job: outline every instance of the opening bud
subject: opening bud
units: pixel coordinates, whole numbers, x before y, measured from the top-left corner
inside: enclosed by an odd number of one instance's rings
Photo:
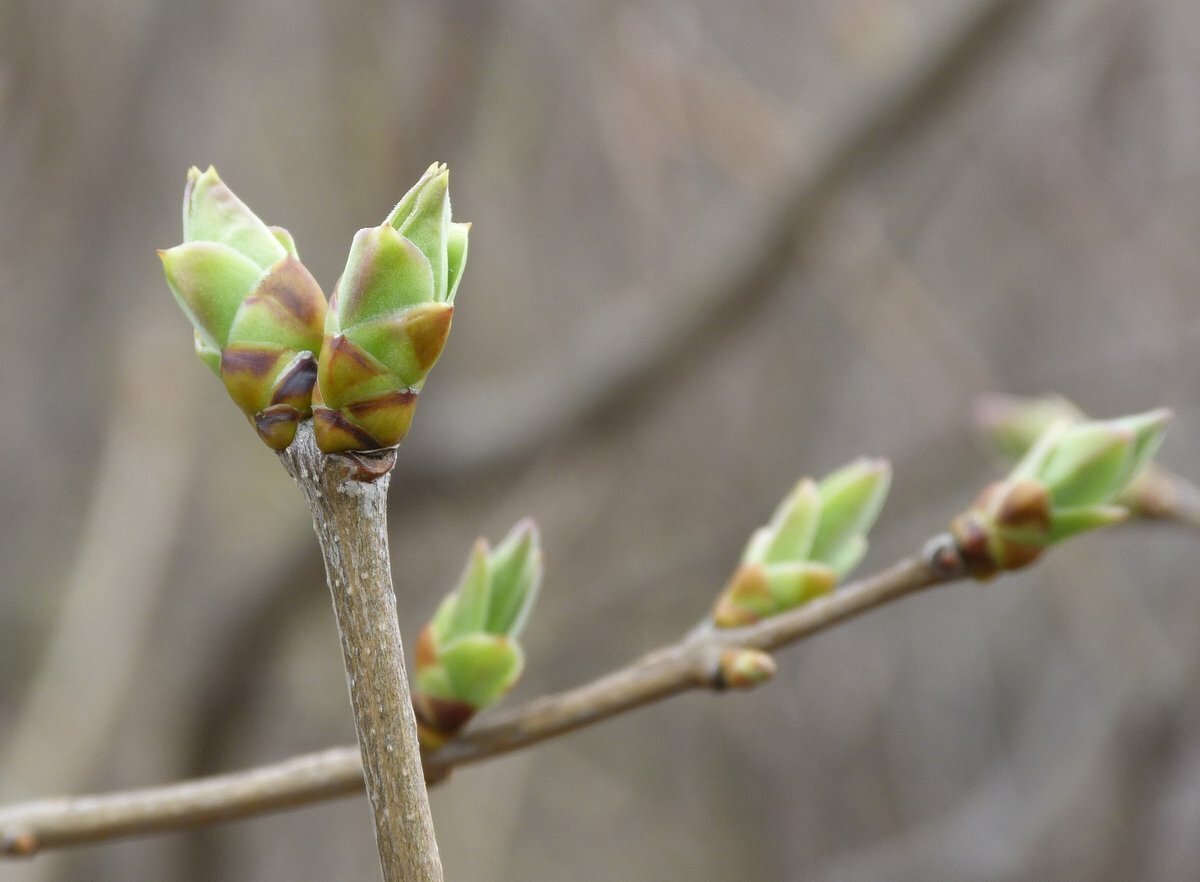
[[[538,594],[543,570],[539,534],[532,519],[520,521],[493,550],[482,537],[475,543],[457,588],[444,598],[432,620],[424,627],[418,638],[414,670],[415,685],[413,699],[423,742],[427,747],[436,746],[457,733],[477,712],[500,700],[516,683],[524,667],[524,654],[517,640]]]
[[[720,688],[750,689],[761,685],[771,679],[777,672],[777,666],[773,658],[767,653],[756,649],[740,648],[727,648],[722,651],[719,657],[716,681]]]
[[[1046,547],[1080,533],[1117,523],[1129,516],[1129,510],[1120,503],[1130,485],[1157,451],[1171,415],[1166,409],[1108,421],[1056,421],[1045,430],[1005,480],[988,485],[967,511],[953,520],[950,530],[971,574],[985,579],[1003,570],[1017,569],[1035,561]]]
[[[882,459],[860,459],[826,477],[819,483],[807,478],[800,481],[778,506],[770,522],[753,533],[742,556],[742,561],[714,605],[713,620],[720,627],[744,626],[795,607],[833,590],[837,582],[859,564],[867,549],[866,535],[881,510],[890,482],[890,465]]]
[[[410,429],[420,390],[448,340],[453,314],[453,302],[466,259],[469,224],[452,223],[448,190],[449,173],[445,165],[433,164],[380,226],[361,230],[354,239],[346,265],[332,297],[325,325],[314,405],[314,429],[318,445],[326,453],[382,449],[398,445]]]

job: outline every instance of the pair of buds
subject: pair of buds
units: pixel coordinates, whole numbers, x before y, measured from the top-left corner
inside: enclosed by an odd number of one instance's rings
[[[292,237],[283,228],[266,226],[221,180],[214,169],[189,171],[183,205],[184,244],[160,252],[169,286],[195,330],[196,349],[268,446],[281,451],[293,441],[298,424],[311,416],[318,445],[326,453],[375,450],[396,446],[410,428],[420,389],[447,342],[453,314],[453,301],[466,259],[469,224],[451,222],[447,167],[434,163],[380,225],[357,232],[344,270],[328,304],[317,282],[301,262]]]

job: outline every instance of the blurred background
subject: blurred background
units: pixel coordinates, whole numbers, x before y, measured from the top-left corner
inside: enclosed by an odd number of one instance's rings
[[[476,535],[497,539],[522,515],[542,526],[548,577],[525,638],[529,671],[508,704],[585,681],[680,635],[709,607],[751,531],[801,474],[823,474],[861,453],[891,457],[897,476],[863,572],[915,550],[995,473],[971,431],[971,402],[983,391],[1062,392],[1099,417],[1167,404],[1179,414],[1159,459],[1200,479],[1200,7],[1190,0],[660,0],[656,1],[420,0],[2,0],[0,29],[0,800],[127,788],[251,766],[354,740],[335,627],[309,518],[297,490],[193,354],[190,329],[170,297],[154,250],[178,243],[185,169],[210,163],[265,220],[288,227],[328,293],[356,229],[377,223],[432,160],[449,161],[456,218],[475,222],[454,335],[428,386],[392,486],[392,546],[403,633],[411,638],[454,582]],[[751,695],[686,695],[517,754],[457,771],[431,798],[449,880],[1177,880],[1200,876],[1200,541],[1176,528],[1133,526],[1076,540],[1035,568],[992,584],[951,586],[879,610],[781,653],[778,679]],[[374,879],[377,863],[363,797],[201,830],[89,847],[0,866],[5,881]]]

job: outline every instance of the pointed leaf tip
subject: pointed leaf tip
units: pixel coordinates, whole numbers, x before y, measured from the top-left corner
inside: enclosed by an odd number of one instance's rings
[[[184,202],[184,242],[205,241],[226,244],[253,261],[264,271],[287,254],[286,250],[264,223],[221,179],[213,167],[209,166],[208,170],[194,178],[189,171]]]
[[[515,636],[522,631],[538,595],[543,577],[543,561],[538,530],[532,519],[526,518],[518,522],[491,554],[492,599],[486,627],[487,632]]]
[[[805,478],[798,482],[789,495],[779,504],[767,528],[773,533],[764,553],[764,562],[771,563],[802,560],[807,557],[818,528],[821,517],[821,500],[817,484],[810,478]]]
[[[865,538],[881,511],[889,491],[891,478],[891,465],[887,459],[863,457],[836,471],[822,480],[819,486],[822,504],[820,526],[814,538],[810,555],[811,559],[830,563],[843,575],[860,559],[865,550]]]

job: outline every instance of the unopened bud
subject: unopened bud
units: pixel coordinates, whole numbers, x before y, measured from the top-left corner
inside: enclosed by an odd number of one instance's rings
[[[721,688],[749,689],[759,686],[771,679],[777,672],[777,666],[773,658],[767,653],[756,649],[740,648],[728,648],[721,651],[718,662],[717,681]]]
[[[231,397],[255,427],[263,441],[276,450],[287,448],[293,439],[299,422],[311,413],[311,399],[327,306],[319,286],[298,258],[291,237],[281,229],[268,227],[223,183],[211,166],[204,174],[194,167],[189,171],[184,201],[184,244],[159,252],[168,282],[182,310],[194,326],[197,354],[222,379]]]

